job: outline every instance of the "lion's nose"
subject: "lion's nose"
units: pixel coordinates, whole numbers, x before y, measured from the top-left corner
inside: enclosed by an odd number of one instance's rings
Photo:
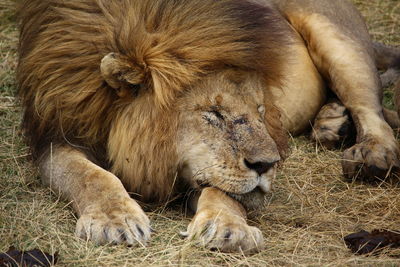
[[[269,162],[265,161],[261,162],[255,162],[253,163],[249,161],[246,159],[244,159],[244,164],[245,162],[246,167],[257,172],[259,176],[265,173],[271,168],[279,161],[277,160],[276,160]]]

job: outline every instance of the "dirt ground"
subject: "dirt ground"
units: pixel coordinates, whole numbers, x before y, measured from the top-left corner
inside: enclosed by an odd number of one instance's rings
[[[14,72],[16,64],[17,31],[14,13],[14,0],[0,0],[0,252],[4,252],[11,246],[26,250],[36,248],[52,253],[59,252],[59,266],[271,266],[275,265],[312,266],[400,266],[400,249],[384,250],[379,255],[358,256],[351,253],[344,244],[343,237],[350,233],[363,229],[367,230],[378,229],[400,230],[400,188],[396,181],[389,184],[383,182],[375,186],[358,183],[348,183],[342,178],[340,163],[341,151],[329,151],[315,145],[304,136],[291,139],[291,155],[280,170],[273,193],[265,212],[251,222],[262,230],[266,241],[266,249],[259,254],[248,256],[215,252],[192,246],[179,236],[179,232],[185,229],[190,220],[179,207],[159,207],[147,212],[156,231],[148,247],[128,248],[124,246],[97,246],[74,237],[76,218],[69,204],[61,200],[40,184],[36,168],[29,162],[29,151],[23,142],[19,128],[21,111],[15,96]],[[373,38],[391,45],[400,45],[400,0],[354,0],[366,19]],[[386,95],[391,96],[390,90]]]

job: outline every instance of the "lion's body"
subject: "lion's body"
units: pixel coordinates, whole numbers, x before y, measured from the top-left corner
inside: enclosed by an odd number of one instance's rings
[[[26,0],[21,10],[20,56],[17,75],[20,92],[25,110],[23,126],[34,155],[39,164],[44,182],[73,202],[80,217],[76,234],[100,242],[146,242],[150,236],[149,221],[137,203],[129,197],[127,191],[146,201],[164,201],[179,189],[211,187],[203,190],[199,199],[197,214],[189,229],[189,236],[201,234],[201,227],[212,221],[218,228],[208,245],[232,252],[239,249],[258,250],[262,245],[262,236],[258,229],[248,226],[243,219],[245,213],[239,201],[247,208],[259,207],[276,173],[276,163],[286,156],[287,144],[284,129],[295,134],[304,132],[327,99],[325,80],[352,114],[359,131],[359,143],[380,140],[388,135],[386,150],[390,161],[398,151],[381,116],[379,87],[371,44],[363,22],[354,8],[346,1],[331,1],[201,0],[124,0],[120,1],[90,0],[67,1],[55,0]],[[355,68],[360,79],[349,79],[351,68]],[[392,162],[379,163],[378,168],[387,169]],[[334,17],[335,10],[345,13],[339,18]],[[225,241],[216,240],[221,234]]]
[[[293,135],[301,134],[310,127],[310,123],[316,115],[326,100],[326,96],[327,92],[326,87],[322,78],[312,61],[301,37],[297,35],[293,35],[293,43],[287,50],[287,56],[283,65],[285,74],[282,85],[278,87],[269,87],[274,97],[274,102],[281,111],[281,120],[285,129]]]

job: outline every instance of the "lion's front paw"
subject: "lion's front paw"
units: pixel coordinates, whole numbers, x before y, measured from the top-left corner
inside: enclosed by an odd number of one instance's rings
[[[107,243],[116,244],[125,243],[129,245],[136,245],[138,244],[144,246],[150,238],[151,229],[149,219],[137,203],[132,199],[128,198],[121,201],[119,201],[102,205],[95,204],[87,207],[82,214],[77,223],[76,230],[76,235],[84,239],[93,241],[98,244],[103,244]]]
[[[369,181],[373,181],[377,179],[385,179],[389,174],[392,169],[400,167],[399,156],[399,149],[397,143],[386,140],[382,141],[378,141],[375,139],[368,139],[368,140],[355,145],[344,152],[342,163],[343,172],[346,177],[352,179],[363,179]],[[387,143],[383,142],[387,141]]]
[[[263,236],[259,229],[248,225],[242,217],[223,211],[217,213],[213,211],[206,211],[208,210],[198,212],[189,225],[187,232],[181,234],[196,242],[196,244],[212,249],[218,250],[222,252],[237,252],[252,253],[259,252],[264,246]]]

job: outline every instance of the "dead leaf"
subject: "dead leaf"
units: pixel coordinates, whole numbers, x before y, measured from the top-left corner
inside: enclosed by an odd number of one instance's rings
[[[348,248],[352,250],[353,253],[360,254],[365,254],[369,253],[374,252],[378,249],[382,248],[387,247],[395,248],[400,247],[400,234],[398,233],[386,230],[374,230],[370,233],[364,230],[360,231],[361,232],[351,234],[343,238]]]
[[[56,264],[58,257],[57,253],[51,255],[42,251],[38,249],[27,251],[21,251],[17,250],[13,247],[10,247],[6,253],[0,253],[0,267],[47,267]]]

